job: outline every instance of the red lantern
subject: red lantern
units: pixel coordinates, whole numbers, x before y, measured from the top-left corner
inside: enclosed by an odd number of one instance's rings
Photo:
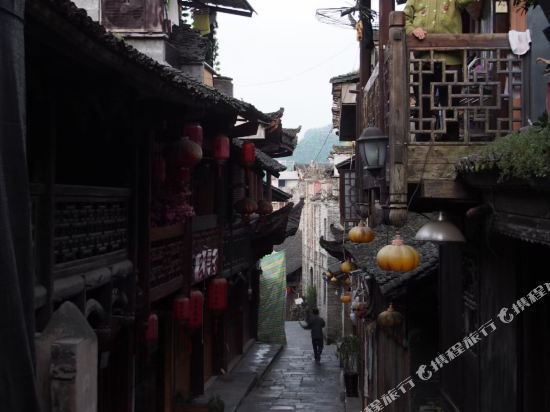
[[[158,339],[158,317],[155,313],[151,313],[147,319],[145,337],[147,343],[154,343],[159,340]]]
[[[254,143],[250,142],[244,142],[242,146],[241,159],[243,165],[247,167],[250,167],[254,165],[255,161],[255,147]]]
[[[213,311],[217,312],[221,312],[226,310],[228,301],[228,284],[226,278],[215,278],[208,284],[208,308]]]
[[[218,164],[223,164],[229,159],[230,155],[230,140],[226,135],[222,134],[218,134],[214,140],[214,158]]]
[[[192,141],[200,146],[202,146],[203,140],[203,130],[200,124],[198,123],[189,123],[184,126],[183,134],[184,138],[186,136]]]
[[[182,322],[188,323],[190,319],[191,315],[190,299],[182,296],[175,299],[173,305],[173,316],[177,321]]]
[[[192,141],[187,137],[183,137],[166,147],[166,158],[169,164],[172,169],[191,168],[197,164],[202,158],[202,148],[196,143]]]
[[[202,293],[197,290],[193,290],[190,295],[190,316],[188,326],[191,329],[195,329],[200,328],[203,322],[203,312],[204,298]]]

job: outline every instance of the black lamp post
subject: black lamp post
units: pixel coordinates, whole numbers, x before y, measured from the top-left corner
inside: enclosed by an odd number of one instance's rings
[[[385,166],[386,156],[386,150],[389,140],[388,136],[385,136],[379,128],[375,127],[369,127],[365,128],[356,142],[358,152],[361,157],[363,167],[369,170],[380,169]]]

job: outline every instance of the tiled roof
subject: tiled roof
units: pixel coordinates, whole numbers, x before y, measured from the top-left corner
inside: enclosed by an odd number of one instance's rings
[[[286,274],[289,275],[302,268],[302,231],[297,231],[295,235],[287,237],[283,243],[274,247],[274,251],[280,251],[284,250],[286,257]]]
[[[330,79],[330,83],[335,84],[339,83],[343,83],[358,82],[359,80],[359,73],[358,71],[354,71],[349,73],[337,76],[334,77]]]
[[[178,25],[173,25],[169,40],[176,48],[179,54],[179,63],[183,65],[191,63],[201,63],[205,61],[207,50],[207,45],[208,41],[206,37],[201,36],[199,31],[191,28],[191,26],[184,24]]]
[[[213,88],[198,82],[179,70],[169,66],[163,65],[137,50],[121,39],[108,32],[104,27],[91,19],[83,9],[79,9],[75,4],[68,0],[34,0],[27,3],[26,9],[28,14],[32,15],[33,19],[45,24],[50,31],[61,33],[65,41],[75,47],[81,46],[82,36],[97,46],[95,50],[109,56],[102,61],[107,61],[109,65],[130,77],[138,72],[140,76],[151,76],[163,83],[169,88],[171,97],[180,98],[182,102],[199,105],[235,113],[249,120],[258,120],[266,122],[273,120],[272,114],[265,114],[256,109],[253,105],[225,95]],[[149,91],[162,97],[163,91],[151,87]],[[71,30],[74,36],[67,36],[67,30]],[[95,51],[86,51],[91,55]],[[130,69],[134,70],[131,75]]]
[[[437,270],[439,259],[439,248],[431,242],[420,242],[413,238],[420,227],[428,221],[424,216],[410,213],[405,227],[397,228],[391,226],[381,225],[374,229],[376,236],[372,242],[365,244],[355,244],[346,240],[342,248],[342,242],[320,240],[320,244],[334,257],[341,260],[344,255],[344,248],[346,256],[350,255],[360,268],[374,277],[384,295],[393,297],[403,293],[408,282],[426,276]],[[397,232],[401,235],[406,244],[414,247],[421,256],[421,263],[415,270],[405,273],[385,271],[379,268],[376,262],[376,255],[382,247],[390,243]]]

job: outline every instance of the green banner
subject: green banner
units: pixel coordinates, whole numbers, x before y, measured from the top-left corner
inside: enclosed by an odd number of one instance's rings
[[[268,255],[261,259],[260,264],[262,271],[260,279],[260,298],[258,336],[258,341],[269,343],[286,344],[285,325],[286,277],[286,263],[285,250]]]

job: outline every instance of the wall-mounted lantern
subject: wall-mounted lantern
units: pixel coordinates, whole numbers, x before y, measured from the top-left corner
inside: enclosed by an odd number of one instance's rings
[[[389,142],[388,136],[385,136],[379,128],[375,127],[369,127],[365,128],[356,142],[357,150],[361,158],[364,168],[371,170],[381,169],[385,166],[387,146]]]

